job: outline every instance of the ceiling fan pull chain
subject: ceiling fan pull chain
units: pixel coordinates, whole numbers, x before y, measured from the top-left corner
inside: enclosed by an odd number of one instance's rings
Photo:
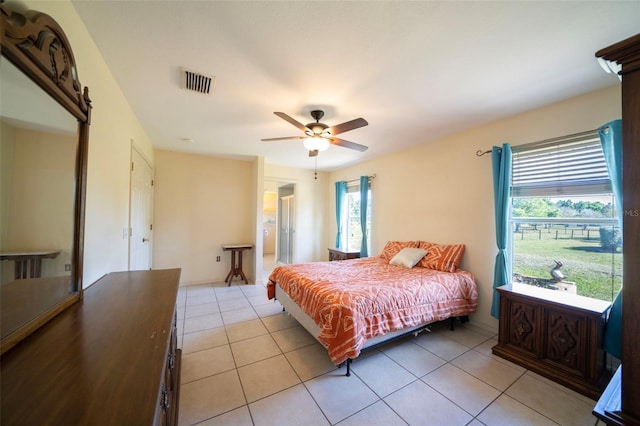
[[[316,155],[315,160],[314,177],[315,180],[317,180],[317,158],[318,158]]]

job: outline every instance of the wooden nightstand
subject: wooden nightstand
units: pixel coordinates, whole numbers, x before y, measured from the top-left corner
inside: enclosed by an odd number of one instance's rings
[[[329,248],[329,261],[335,261],[351,259],[360,258],[360,252],[356,251],[343,251],[339,249],[333,249]]]

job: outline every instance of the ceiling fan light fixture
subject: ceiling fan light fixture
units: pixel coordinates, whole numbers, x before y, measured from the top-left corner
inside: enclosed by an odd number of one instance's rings
[[[327,150],[330,144],[328,140],[318,135],[304,139],[303,143],[306,149],[313,151],[317,150],[318,151],[322,151]]]
[[[322,124],[322,123],[312,123],[308,125],[308,128],[311,129],[312,133],[316,135],[318,135],[325,131],[326,128],[327,130],[327,126]]]
[[[303,132],[304,136],[293,136],[287,137],[262,139],[262,141],[288,140],[289,139],[302,140],[305,147],[309,152],[310,157],[316,157],[318,152],[328,149],[329,145],[335,145],[363,152],[367,150],[366,146],[335,137],[336,135],[368,125],[368,122],[364,118],[359,118],[352,120],[330,127],[324,123],[318,121],[323,117],[324,112],[320,110],[312,110],[311,115],[316,121],[305,125],[293,118],[283,112],[274,112],[275,115],[295,126],[298,129]]]

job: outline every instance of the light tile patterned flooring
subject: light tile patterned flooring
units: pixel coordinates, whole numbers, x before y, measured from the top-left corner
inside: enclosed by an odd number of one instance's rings
[[[597,421],[590,413],[596,402],[491,354],[491,347],[497,343],[496,335],[472,324],[456,325],[455,331],[449,331],[448,322],[435,324],[431,332],[409,337],[366,352],[352,363],[352,377],[346,377],[344,368],[338,369],[331,363],[324,348],[275,302],[267,300],[265,287],[261,285],[234,285],[226,288],[225,283],[180,287],[178,301],[179,346],[183,348],[183,359],[179,414],[180,426],[194,425],[375,425],[594,425]]]

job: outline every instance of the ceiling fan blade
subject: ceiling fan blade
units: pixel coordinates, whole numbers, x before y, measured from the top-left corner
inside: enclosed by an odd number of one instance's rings
[[[362,152],[367,151],[368,147],[363,145],[348,141],[338,138],[328,138],[331,143],[331,144],[341,146],[347,148],[356,150]]]
[[[309,153],[309,157],[314,157],[318,155],[319,151],[317,150],[310,150]]]
[[[288,115],[282,112],[274,112],[274,114],[286,121],[292,124],[299,129],[304,132],[309,131],[309,129],[304,125]]]
[[[368,123],[365,119],[361,118],[356,119],[333,126],[327,129],[330,133],[331,136],[337,135],[341,133],[359,128],[368,125]]]
[[[272,141],[289,140],[298,139],[296,140],[304,139],[307,137],[299,136],[290,136],[289,137],[285,137],[269,138],[265,138],[260,140],[263,141]]]

